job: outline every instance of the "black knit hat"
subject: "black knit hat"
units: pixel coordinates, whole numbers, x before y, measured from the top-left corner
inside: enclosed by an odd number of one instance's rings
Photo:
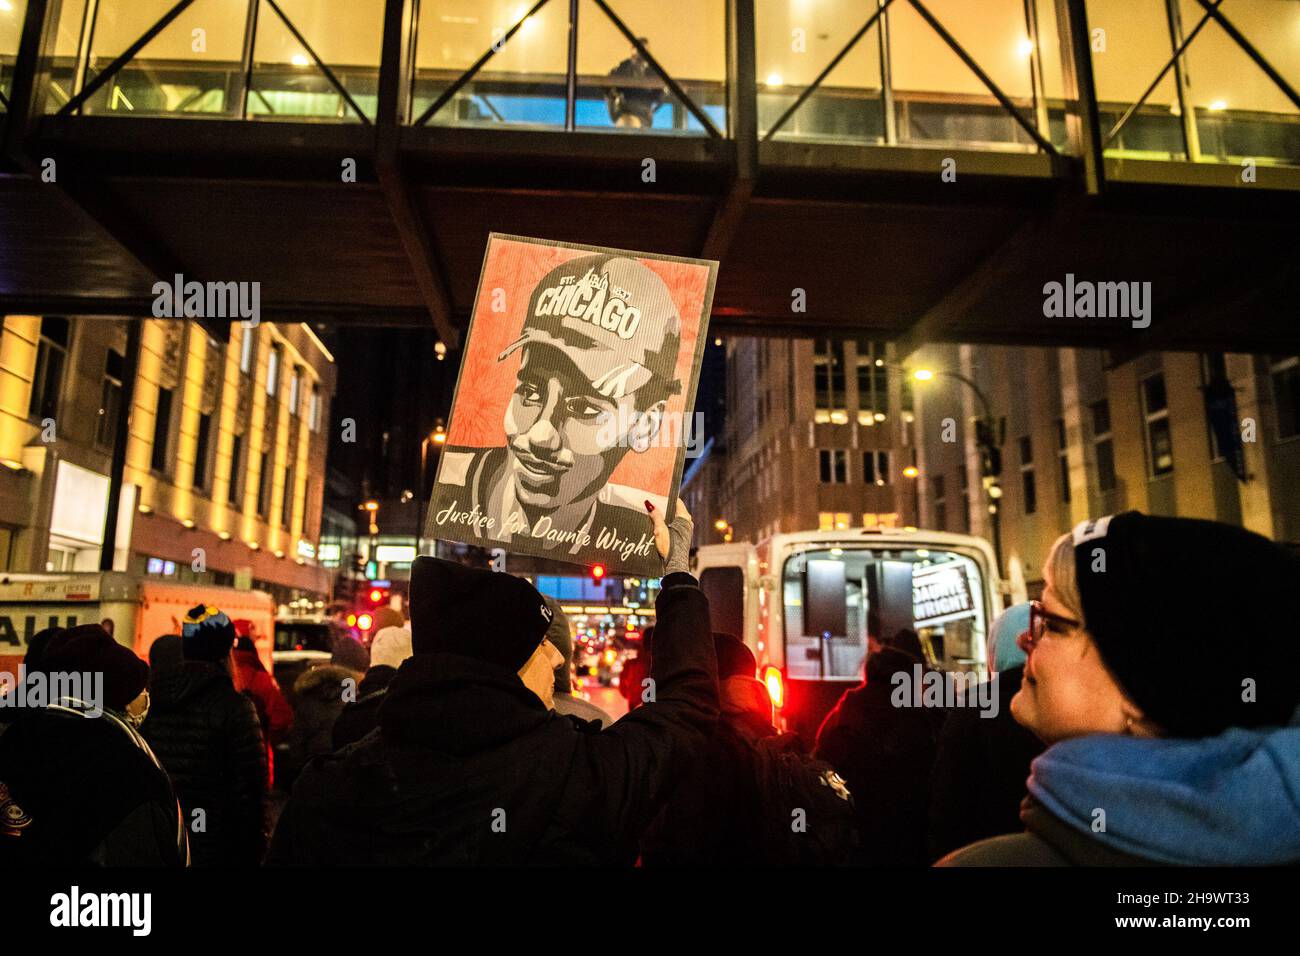
[[[739,638],[726,633],[714,632],[712,636],[717,660],[718,680],[734,677],[756,677],[757,662],[752,652]]]
[[[66,673],[90,673],[103,675],[103,707],[121,711],[144,690],[148,680],[149,666],[128,648],[118,643],[98,624],[86,624],[60,631],[51,636],[44,650],[43,666],[47,674]]]
[[[428,556],[419,556],[411,567],[410,610],[413,654],[452,653],[496,664],[517,672],[542,643],[554,615],[539,592],[525,580],[510,574],[473,568]]]
[[[1228,728],[1286,725],[1300,704],[1300,682],[1295,679],[1300,652],[1287,602],[1300,591],[1300,559],[1264,537],[1237,527],[1200,519],[1159,517],[1129,512],[1080,524],[1073,532],[1075,564],[1086,626],[1107,666],[1130,699],[1170,736],[1210,737]]]

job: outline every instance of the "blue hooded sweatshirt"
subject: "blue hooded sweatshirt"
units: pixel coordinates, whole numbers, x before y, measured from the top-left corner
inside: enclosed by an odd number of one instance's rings
[[[1029,792],[1059,820],[1116,850],[1153,861],[1179,865],[1278,865],[1300,863],[1300,723],[1281,728],[1231,729],[1216,737],[1197,740],[1141,738],[1117,735],[1094,735],[1058,742],[1032,762]],[[1095,809],[1105,810],[1105,831],[1093,832]]]

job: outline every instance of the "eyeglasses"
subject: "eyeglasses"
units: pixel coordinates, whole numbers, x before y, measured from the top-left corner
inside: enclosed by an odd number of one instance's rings
[[[1029,653],[1047,632],[1063,635],[1082,627],[1082,622],[1049,612],[1040,600],[1030,601],[1029,629],[1026,633],[1026,645],[1024,649]]]

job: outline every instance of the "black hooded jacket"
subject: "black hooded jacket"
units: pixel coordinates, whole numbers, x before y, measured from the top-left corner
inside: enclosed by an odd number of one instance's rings
[[[667,575],[657,603],[656,700],[603,731],[549,711],[515,674],[501,666],[454,654],[416,654],[402,664],[379,710],[380,731],[335,754],[317,758],[303,772],[277,826],[267,863],[275,865],[402,864],[630,864],[636,859],[638,839],[703,741],[718,712],[718,691],[707,600],[688,574]]]
[[[929,845],[932,860],[988,837],[1019,832],[1022,827],[1020,816],[1021,801],[1025,800],[1031,761],[1045,750],[1042,743],[1011,716],[1010,702],[1022,684],[1023,666],[997,674],[998,713],[988,718],[975,708],[954,708],[947,718],[940,737],[932,778]]]
[[[890,700],[896,688],[892,675],[899,672],[913,678],[916,658],[900,650],[887,646],[867,657],[866,682],[846,692],[823,722],[817,736],[815,756],[830,763],[848,783],[858,815],[864,861],[870,866],[927,865],[927,830],[931,771],[943,714],[923,707],[895,707]]]
[[[167,776],[154,762],[120,717],[87,718],[61,709],[26,708],[0,737],[0,783],[14,820],[0,821],[0,869],[24,866],[185,866],[185,851],[178,832],[177,803]]]
[[[253,701],[236,690],[228,673],[215,665],[188,661],[182,668],[157,675],[151,689],[152,706],[141,731],[172,780],[188,828],[192,862],[194,866],[217,865],[254,866],[259,863],[266,847],[267,758],[261,728]]]

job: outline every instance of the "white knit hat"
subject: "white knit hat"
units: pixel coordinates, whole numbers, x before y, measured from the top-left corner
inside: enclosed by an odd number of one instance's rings
[[[404,627],[389,626],[379,630],[371,642],[370,651],[370,666],[386,665],[397,669],[404,660],[413,654],[411,632]]]

